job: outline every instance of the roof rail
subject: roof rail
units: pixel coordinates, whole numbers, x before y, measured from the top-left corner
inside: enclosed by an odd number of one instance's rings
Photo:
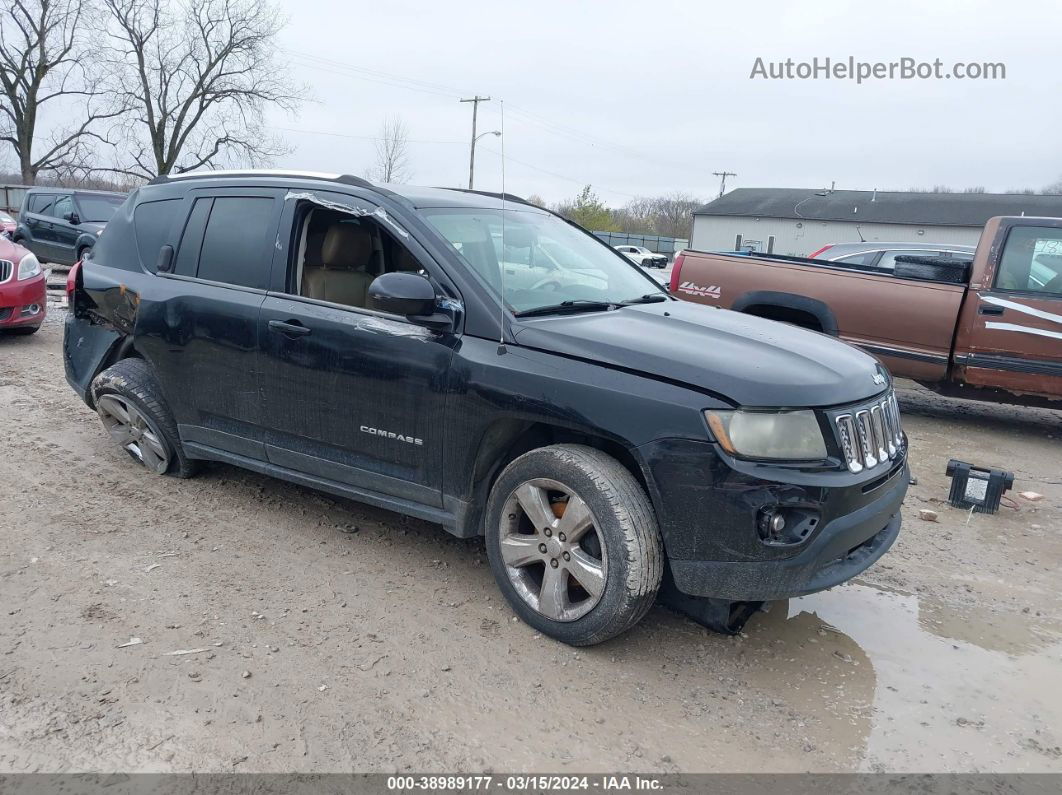
[[[235,169],[231,170],[202,170],[182,172],[157,176],[147,184],[159,184],[177,180],[195,178],[239,178],[286,177],[323,180],[361,187],[375,187],[369,181],[353,175],[324,172],[306,171],[290,169]]]
[[[542,209],[523,198],[512,194],[460,188],[439,188],[441,189],[491,197],[501,200],[513,202]]]

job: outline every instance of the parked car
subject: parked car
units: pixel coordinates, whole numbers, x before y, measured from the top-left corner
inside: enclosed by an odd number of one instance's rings
[[[117,208],[125,201],[125,194],[111,192],[72,190],[56,188],[32,188],[25,194],[14,239],[29,249],[42,261],[70,265],[83,258],[85,252],[92,247]]]
[[[26,249],[6,238],[0,237],[0,333],[17,334],[33,334],[39,329],[45,318],[47,298],[46,277],[36,257]]]
[[[767,255],[740,258],[726,254],[687,251],[672,271],[671,292],[681,298],[791,323],[845,339],[878,356],[894,374],[912,379],[941,394],[1062,409],[1062,218],[999,217],[989,220],[973,255],[952,246],[947,250],[880,251],[865,259],[854,253],[832,261]]]
[[[652,267],[665,268],[668,263],[668,257],[664,255],[656,254],[644,247],[629,245],[619,245],[613,247],[618,251],[623,254],[637,264],[647,267]]]
[[[12,238],[16,228],[17,228],[17,222],[11,215],[4,211],[0,211],[0,234],[9,238]]]
[[[808,256],[812,259],[819,259],[890,272],[894,270],[897,256],[952,257],[958,260],[972,261],[976,246],[971,245],[892,242],[868,242],[828,244]]]
[[[67,379],[121,448],[151,473],[190,477],[201,459],[225,462],[441,524],[458,537],[482,536],[498,587],[525,624],[569,644],[594,644],[624,631],[645,616],[667,569],[677,590],[712,605],[717,628],[732,629],[736,606],[827,589],[860,573],[887,551],[900,531],[900,505],[908,486],[905,440],[887,371],[870,356],[829,337],[675,300],[638,267],[586,231],[528,203],[490,194],[374,184],[352,176],[225,172],[173,175],[136,190],[115,215],[92,255],[72,270],[63,350]],[[500,261],[510,247],[577,272],[511,285]]]

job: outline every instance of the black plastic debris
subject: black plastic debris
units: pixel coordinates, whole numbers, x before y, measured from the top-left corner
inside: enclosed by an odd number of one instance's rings
[[[1003,494],[1013,487],[1014,473],[998,469],[979,468],[967,463],[953,459],[947,464],[946,475],[951,478],[949,501],[952,506],[965,509],[973,508],[974,512],[993,514],[998,511]]]

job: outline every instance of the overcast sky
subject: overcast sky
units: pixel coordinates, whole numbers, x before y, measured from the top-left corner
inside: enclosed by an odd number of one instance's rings
[[[1062,4],[1051,2],[703,2],[591,2],[442,0],[437,2],[287,0],[288,25],[281,37],[282,56],[315,97],[294,119],[275,113],[269,118],[295,149],[277,165],[361,174],[373,163],[373,140],[386,116],[399,115],[408,126],[413,184],[467,185],[471,105],[457,102],[460,96],[490,95],[494,101],[480,105],[480,132],[499,129],[504,98],[508,191],[559,201],[588,183],[611,204],[622,204],[633,196],[685,191],[710,199],[718,190],[717,170],[737,172],[728,187],[836,187],[848,189],[984,186],[991,191],[1044,186],[1062,175]],[[830,80],[750,80],[754,61],[810,60],[815,57],[869,61],[926,60],[1005,63],[1006,80],[889,80],[864,83]],[[477,188],[497,190],[501,185],[500,140],[487,136],[477,148]]]

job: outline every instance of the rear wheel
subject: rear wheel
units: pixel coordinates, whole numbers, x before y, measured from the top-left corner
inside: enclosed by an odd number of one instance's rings
[[[148,364],[141,359],[131,358],[120,361],[97,376],[92,385],[93,400],[104,427],[113,440],[135,461],[154,474],[184,478],[191,477],[197,469],[197,462],[186,457],[181,446],[175,421],[162,399],[161,390]]]
[[[616,636],[636,624],[653,604],[663,573],[663,550],[655,518],[646,494],[630,472],[615,459],[595,449],[576,445],[556,445],[531,451],[512,462],[499,477],[491,491],[487,509],[486,544],[489,561],[500,589],[519,616],[534,629],[571,645],[592,645]]]
[[[83,246],[77,250],[76,254],[75,263],[80,261],[84,259],[84,254],[88,251],[89,247],[87,246]]]

